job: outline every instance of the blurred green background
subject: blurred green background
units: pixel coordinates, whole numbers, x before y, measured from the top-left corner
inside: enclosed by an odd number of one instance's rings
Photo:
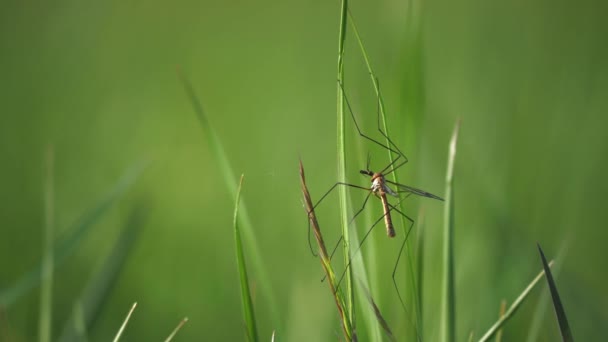
[[[326,284],[321,282],[320,262],[311,256],[306,239],[307,225],[300,195],[297,162],[302,157],[313,197],[319,198],[336,180],[336,70],[339,10],[338,1],[174,1],[39,2],[4,1],[0,13],[0,161],[0,289],[5,290],[39,263],[43,252],[44,216],[45,150],[53,145],[55,236],[59,236],[111,189],[125,171],[140,160],[153,160],[143,176],[102,218],[53,277],[53,337],[58,339],[81,291],[102,264],[135,207],[146,206],[141,231],[87,335],[95,342],[112,339],[133,301],[139,303],[123,338],[130,341],[163,340],[184,315],[190,319],[176,340],[245,340],[232,230],[233,201],[176,72],[178,67],[191,79],[236,174],[245,173],[243,195],[262,255],[245,255],[264,264],[269,276],[263,280],[253,267],[250,272],[261,338],[267,341],[275,328],[279,340],[300,341],[337,340],[340,332],[336,311]],[[563,255],[556,281],[576,339],[585,341],[608,338],[605,243],[608,142],[606,136],[608,101],[607,3],[599,1],[466,1],[455,3],[446,0],[425,2],[390,1],[350,3],[383,91],[392,136],[411,160],[399,173],[403,182],[443,195],[448,141],[456,118],[463,118],[456,165],[456,304],[458,340],[465,340],[471,330],[478,337],[496,320],[501,299],[511,302],[541,268],[535,242],[540,242],[549,258]],[[425,220],[424,336],[432,342],[437,336],[441,239],[442,203],[413,197],[406,203],[413,218],[423,209]],[[376,98],[351,31],[346,50],[346,88],[364,130],[375,135]],[[403,313],[397,304],[390,276],[398,240],[388,240],[380,227],[363,249],[389,249],[377,256],[381,282],[372,290],[396,335],[403,336]],[[40,290],[36,287],[1,313],[0,340],[29,341],[37,339]],[[354,135],[354,127],[347,121],[348,180],[367,186],[368,180],[357,174],[369,150],[376,170],[386,164],[386,155]],[[505,329],[505,340],[525,340],[545,286],[543,282]],[[318,213],[329,245],[338,239],[337,197],[329,197]],[[537,341],[552,341],[559,337],[552,309],[546,303]],[[262,295],[260,281],[273,288],[278,317],[273,318],[271,300]],[[379,207],[373,203],[358,228],[376,217]],[[408,276],[402,262],[400,284]],[[353,206],[359,206],[360,194],[353,194]]]

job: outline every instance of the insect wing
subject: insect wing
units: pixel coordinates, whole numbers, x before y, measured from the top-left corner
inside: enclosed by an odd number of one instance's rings
[[[416,195],[444,201],[444,199],[440,197],[420,189],[405,185],[396,183],[388,180],[384,180],[388,183],[398,188],[398,192],[407,192],[412,193]]]

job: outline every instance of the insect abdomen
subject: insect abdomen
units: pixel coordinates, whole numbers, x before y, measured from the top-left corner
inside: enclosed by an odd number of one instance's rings
[[[383,207],[384,215],[384,219],[387,232],[387,235],[392,238],[396,236],[395,231],[393,226],[392,219],[390,213],[390,209],[386,197],[383,193],[381,196],[381,200]]]

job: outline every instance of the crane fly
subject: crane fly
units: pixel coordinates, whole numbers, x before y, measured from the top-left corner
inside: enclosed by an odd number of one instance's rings
[[[444,200],[440,197],[420,189],[388,180],[386,176],[393,173],[408,162],[408,158],[380,127],[380,110],[381,96],[378,91],[377,129],[386,140],[387,144],[382,143],[363,133],[358,124],[342,83],[338,81],[343,93],[344,99],[356,129],[359,136],[387,150],[396,156],[388,165],[378,172],[370,171],[370,154],[368,156],[366,169],[360,170],[360,174],[370,177],[371,186],[367,187],[344,182],[336,182],[317,202],[313,207],[312,212],[338,185],[367,191],[368,193],[361,207],[354,215],[349,224],[353,222],[364,209],[372,194],[380,199],[384,214],[374,222],[364,235],[358,247],[351,256],[339,281],[338,286],[351,263],[352,259],[358,252],[374,227],[383,221],[389,238],[394,238],[396,234],[391,214],[393,212],[398,213],[409,222],[409,226],[406,230],[392,274],[393,283],[403,307],[405,307],[396,283],[395,276],[399,261],[409,235],[414,224],[414,220],[397,208],[400,203],[413,194],[419,196],[442,201]],[[341,235],[329,258],[332,258],[343,238]],[[399,199],[395,205],[389,203],[387,195],[394,197]],[[310,241],[310,225],[309,227],[309,245],[312,252],[312,245]]]

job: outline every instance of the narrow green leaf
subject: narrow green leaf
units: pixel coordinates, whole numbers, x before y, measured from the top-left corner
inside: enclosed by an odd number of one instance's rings
[[[113,342],[118,342],[123,333],[130,318],[137,305],[137,303],[134,303],[129,311],[115,337],[113,340]]]
[[[397,341],[391,330],[390,327],[382,315],[380,310],[376,304],[368,288],[366,287],[364,282],[359,278],[359,287],[362,289],[365,296],[372,309],[373,312],[379,324],[385,332],[388,338],[392,341]]]
[[[499,329],[512,317],[520,306],[545,273],[543,269],[524,290],[511,305],[504,315],[483,335],[479,342],[483,342],[487,341],[494,336]],[[553,260],[548,264],[550,268],[553,264]]]
[[[104,261],[99,270],[92,275],[82,293],[75,301],[75,309],[72,315],[65,324],[60,341],[83,341],[83,333],[87,331],[107,301],[110,290],[115,283],[142,228],[144,224],[144,220],[147,214],[147,208],[141,205],[137,205],[132,211],[125,225],[116,241]]]
[[[526,340],[528,342],[534,342],[539,340],[539,334],[541,330],[542,322],[547,310],[550,296],[550,291],[542,291],[540,297],[536,303],[536,307],[531,321]],[[566,257],[569,245],[569,239],[564,239],[556,258],[555,259],[555,265],[552,269],[552,275],[558,275],[563,264],[561,261]]]
[[[345,133],[345,107],[343,90],[341,85],[344,83],[344,48],[346,37],[348,2],[347,0],[341,0],[341,7],[339,36],[338,53],[337,78],[338,80],[337,89],[337,141],[338,179],[342,182],[346,182],[346,156]],[[350,252],[351,242],[348,226],[349,226],[347,198],[346,187],[339,187],[338,192],[341,223],[341,228],[343,240],[343,249],[344,265],[349,265],[351,256]],[[345,278],[347,310],[350,323],[355,321],[354,317],[355,313],[354,306],[353,275],[352,266],[346,270]]]
[[[440,331],[440,341],[447,342],[455,342],[455,300],[454,295],[455,291],[454,274],[454,253],[453,249],[454,231],[454,188],[453,184],[454,176],[454,167],[460,123],[459,120],[455,126],[449,147],[448,164],[446,179],[446,186],[445,197],[446,199],[444,217],[443,242],[443,270],[442,281]]]
[[[139,177],[149,163],[139,163],[127,171],[109,193],[100,200],[95,207],[83,215],[72,227],[68,229],[66,235],[57,242],[53,250],[53,269],[58,267],[74,252],[76,248],[92,229],[95,223],[101,219],[109,209],[126,191]],[[0,292],[0,306],[7,308],[29,291],[40,283],[42,276],[42,271],[43,265],[39,265],[18,279],[13,286]]]
[[[411,322],[414,326],[408,339],[415,339],[422,340],[421,329],[422,323],[422,319],[419,314],[420,312],[420,302],[417,297],[418,289],[417,291],[415,264],[411,251],[411,241],[406,241],[406,246],[405,250],[410,282],[409,286],[405,292],[405,301],[409,303],[411,298],[414,315]],[[390,136],[386,116],[385,106],[378,79],[373,69],[372,64],[353,17],[349,10],[348,15],[349,21],[368,71],[369,76],[375,91],[376,96],[378,100],[378,104],[383,130],[386,135],[386,141],[387,147],[392,145],[388,138]],[[392,151],[387,150],[390,164],[394,163],[395,158]],[[405,218],[401,215],[399,215],[402,227],[407,227],[408,225]],[[397,172],[393,172],[392,176],[394,183],[399,183],[399,178]],[[402,201],[398,204],[399,210],[405,212]]]
[[[41,264],[41,274],[40,300],[39,323],[39,342],[50,342],[52,338],[52,298],[54,253],[53,252],[54,228],[54,181],[53,177],[54,169],[54,154],[53,147],[49,146],[47,150],[46,161],[46,176],[44,196],[45,210],[45,220],[43,246],[43,256]]]
[[[426,233],[425,228],[425,213],[422,206],[419,211],[418,220],[418,229],[416,243],[416,256],[417,266],[416,268],[417,272],[416,276],[418,280],[417,295],[417,302],[421,305],[417,305],[418,311],[417,313],[419,330],[421,339],[422,341],[423,332],[424,328],[423,323],[423,306],[420,304],[423,302],[424,288],[424,262],[425,242],[424,238]]]
[[[573,338],[568,322],[565,311],[561,302],[556,285],[553,278],[552,274],[541,247],[540,248],[540,244],[537,244],[547,281],[550,291],[553,303],[554,308],[557,318],[559,325],[561,335],[564,342],[572,342]]]
[[[250,341],[258,341],[257,329],[253,305],[251,295],[249,289],[249,283],[243,249],[238,222],[239,222],[239,209],[240,197],[244,175],[241,175],[239,185],[236,194],[234,217],[234,228],[236,251],[237,263],[239,275],[241,291],[241,298],[243,309],[244,320],[247,328],[248,336]]]
[[[198,118],[216,163],[219,168],[226,187],[232,197],[236,197],[237,185],[236,178],[220,140],[213,129],[211,125],[200,101],[191,83],[183,73],[178,70],[178,75],[190,101],[194,111]],[[254,233],[246,205],[244,199],[240,207],[240,213],[239,218],[244,238],[250,250],[250,254],[254,256],[253,261],[254,268],[261,281],[261,289],[268,302],[274,326],[280,326],[281,318],[278,311],[278,307],[275,296],[275,292],[272,288],[262,255],[259,249],[256,237]]]

